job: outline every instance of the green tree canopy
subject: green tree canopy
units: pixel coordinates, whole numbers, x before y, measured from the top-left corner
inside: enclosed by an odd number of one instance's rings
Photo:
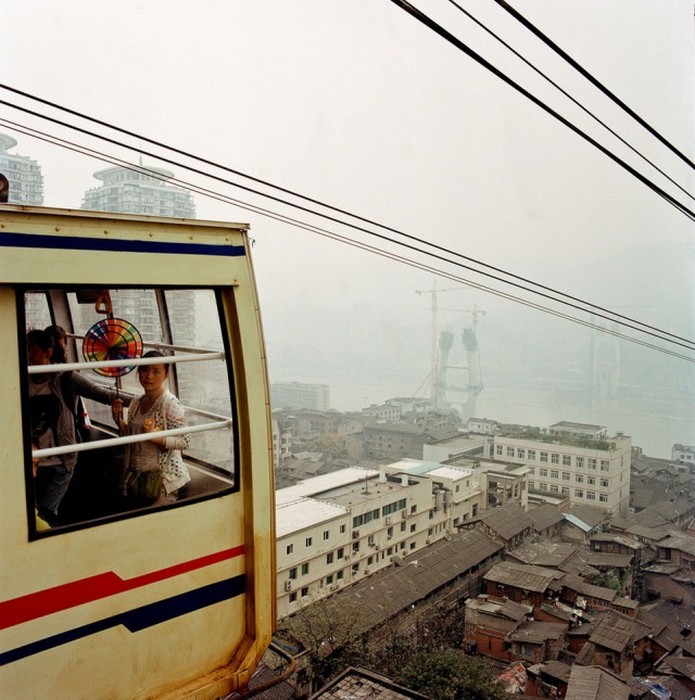
[[[503,700],[507,697],[501,686],[495,683],[495,677],[491,666],[484,659],[467,655],[459,650],[447,649],[436,651],[425,651],[416,653],[398,675],[397,680],[400,684],[424,694],[433,700]]]

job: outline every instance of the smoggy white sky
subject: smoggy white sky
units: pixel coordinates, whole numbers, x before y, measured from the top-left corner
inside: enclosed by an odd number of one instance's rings
[[[687,337],[693,337],[695,233],[693,223],[604,156],[387,0],[205,0],[197,5],[179,0],[124,0],[114,3],[79,0],[26,0],[0,5],[0,71],[3,83],[387,225]],[[251,222],[272,379],[331,383],[335,408],[344,409],[414,391],[429,369],[430,297],[413,292],[432,288],[435,275],[391,262],[230,205],[196,196],[198,217]],[[682,151],[693,157],[693,0],[584,0],[577,3],[518,0],[513,5]],[[509,352],[500,347],[539,334],[532,361],[554,363],[583,330],[471,289],[439,296],[441,323],[469,323],[473,304],[488,312],[478,331],[488,362],[485,386],[503,396],[504,382],[495,383],[494,363],[504,365]],[[511,44],[692,193],[695,189],[692,171],[571,70],[491,0],[460,0],[459,4]],[[695,204],[541,80],[445,0],[418,0],[417,6],[692,209]],[[17,152],[39,160],[45,177],[46,206],[79,207],[84,190],[97,185],[91,174],[105,165],[19,134],[0,122],[0,130],[18,138]],[[0,105],[0,116],[133,160],[138,157]],[[201,185],[305,220],[311,218],[143,155],[144,164],[160,164]],[[673,441],[695,443],[695,417],[691,409],[673,432]],[[665,372],[694,376],[679,360],[649,356]],[[379,391],[373,376],[386,377],[397,366],[399,373]],[[622,414],[615,421],[608,429],[632,429]],[[525,422],[522,407],[519,415],[489,416]],[[2,91],[2,99],[35,107]],[[586,411],[571,419],[598,420]],[[326,223],[326,227],[345,235],[349,231]],[[441,278],[439,289],[455,286]]]

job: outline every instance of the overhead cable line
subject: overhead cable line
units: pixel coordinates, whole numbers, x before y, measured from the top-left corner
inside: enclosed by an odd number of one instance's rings
[[[563,50],[539,29],[534,25],[505,0],[493,0],[500,6],[536,36],[603,93],[628,114],[691,168],[695,168],[695,163],[684,154],[637,114],[611,91]]]
[[[560,92],[573,103],[616,138],[640,158],[651,166],[689,198],[695,200],[695,196],[689,192],[657,165],[620,135],[604,121],[583,105],[556,82],[515,49],[507,42],[464,8],[455,0],[447,0],[455,7],[477,25],[500,43],[508,50]]]
[[[406,0],[390,0],[397,6],[464,53],[557,120],[597,149],[690,219],[695,222],[695,212],[681,203],[634,168],[557,112],[504,73],[427,15]]]
[[[519,283],[500,279],[496,275],[464,265],[460,267],[552,300],[558,303],[565,303],[586,313],[611,314],[610,321],[621,323],[634,323],[675,339],[691,343],[689,339],[671,333],[579,298],[455,251],[388,226],[267,182],[214,162],[86,115],[0,83],[0,87],[61,111],[186,157],[245,178],[310,203],[400,236],[405,239],[466,261],[518,281]],[[406,247],[412,247],[360,226],[336,218],[215,175],[139,148],[139,152],[162,161],[285,205],[379,238],[385,239]],[[119,141],[0,99],[0,103],[20,111],[124,148],[132,148]],[[557,295],[570,302],[557,299],[543,292]],[[522,285],[531,285],[545,292],[527,288]],[[574,304],[580,304],[596,311],[590,311]]]
[[[334,232],[222,194],[190,182],[175,178],[166,177],[153,170],[95,150],[1,118],[0,122],[5,124],[24,134],[113,165],[118,165],[136,172],[146,172],[154,178],[162,181],[175,183],[197,193],[241,208],[324,237],[356,248],[439,276],[480,290],[519,304],[647,348],[690,362],[695,362],[695,358],[683,354],[600,325],[502,291],[390,251],[355,240]],[[411,246],[407,246],[414,252],[434,257],[445,263],[457,265],[455,262]],[[674,342],[649,332],[649,334],[665,342]],[[676,343],[689,350],[695,348]],[[646,332],[639,328],[632,328],[641,332]],[[613,318],[605,319],[614,322]]]

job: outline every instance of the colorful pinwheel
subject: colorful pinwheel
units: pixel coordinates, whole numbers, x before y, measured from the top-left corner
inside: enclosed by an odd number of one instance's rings
[[[82,347],[83,357],[88,361],[102,361],[132,359],[140,357],[142,353],[142,339],[138,330],[128,321],[118,318],[108,317],[94,324],[85,334]],[[118,367],[94,368],[95,372],[108,377],[120,377],[131,371],[133,367]]]

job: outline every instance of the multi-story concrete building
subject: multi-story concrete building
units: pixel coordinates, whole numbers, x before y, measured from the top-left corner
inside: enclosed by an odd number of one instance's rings
[[[565,423],[553,426],[553,431],[528,430],[516,433],[506,433],[494,436],[490,447],[493,458],[526,465],[530,468],[529,489],[545,494],[567,498],[573,503],[596,506],[617,515],[625,515],[628,511],[630,487],[631,439],[621,434],[606,438],[605,428]],[[590,433],[581,432],[583,427],[591,427]]]
[[[7,178],[9,185],[9,192],[8,203],[24,205],[42,205],[44,200],[43,189],[43,179],[41,168],[36,161],[27,156],[14,154],[7,152],[17,145],[17,140],[6,134],[0,134],[0,172]]]
[[[686,465],[695,466],[695,446],[688,446],[680,444],[674,444],[672,448],[672,453],[671,460],[677,463]]]
[[[111,167],[94,173],[94,177],[104,184],[85,192],[81,208],[92,210],[174,217],[195,218],[195,205],[191,193],[183,188],[172,185],[166,181],[174,177],[174,173],[165,169],[156,167],[147,167],[142,165],[136,168]]]
[[[276,473],[283,462],[290,458],[292,447],[292,430],[289,428],[281,427],[278,421],[274,419],[272,421],[273,443],[274,466]]]
[[[282,617],[296,611],[301,605],[331,594],[342,586],[355,582],[440,539],[450,536],[455,527],[484,508],[486,497],[486,480],[471,470],[415,460],[403,460],[376,471],[353,467],[313,478],[276,492],[278,616]]]
[[[272,382],[270,385],[271,403],[274,409],[283,408],[300,408],[327,411],[330,406],[330,389],[328,385],[320,384],[312,384],[296,382]]]

